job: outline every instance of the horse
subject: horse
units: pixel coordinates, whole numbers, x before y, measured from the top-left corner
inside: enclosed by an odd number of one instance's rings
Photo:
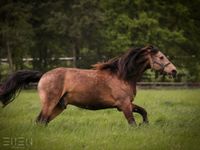
[[[26,85],[30,83],[38,82],[38,87],[37,87],[42,107],[41,111],[36,119],[36,123],[42,124],[46,125],[67,108],[68,105],[73,105],[82,108],[92,110],[96,110],[110,108],[114,108],[120,111],[122,111],[127,121],[131,125],[136,125],[135,118],[134,120],[133,112],[139,113],[143,119],[143,123],[148,123],[147,111],[144,108],[133,103],[136,93],[136,83],[140,80],[142,75],[148,68],[170,76],[171,77],[175,77],[177,72],[176,68],[168,59],[157,47],[150,45],[139,48],[131,48],[125,53],[106,62],[97,63],[90,69],[66,68],[59,67],[44,73],[39,72],[39,71],[23,70],[18,71],[10,75],[8,79],[0,86],[0,100],[4,106],[5,106],[15,99],[17,93]]]

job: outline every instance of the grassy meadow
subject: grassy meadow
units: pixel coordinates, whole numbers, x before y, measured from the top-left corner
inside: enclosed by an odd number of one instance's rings
[[[4,108],[0,108],[0,135],[1,141],[0,150],[13,149],[56,150],[137,150],[196,150],[200,149],[200,89],[186,89],[178,90],[174,89],[160,90],[143,90],[139,89],[134,102],[147,110],[149,118],[150,124],[134,127],[129,126],[122,113],[114,109],[101,110],[97,111],[92,111],[81,109],[76,107],[70,106],[60,115],[50,123],[47,127],[39,126],[35,125],[35,119],[40,110],[39,98],[35,90],[27,90],[22,92],[11,104]],[[140,115],[134,113],[134,115],[138,124],[143,120]]]

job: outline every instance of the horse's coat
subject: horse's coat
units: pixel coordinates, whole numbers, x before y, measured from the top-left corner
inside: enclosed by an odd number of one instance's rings
[[[88,70],[71,68],[56,68],[44,74],[34,71],[19,71],[12,75],[0,88],[0,100],[6,106],[10,101],[14,99],[15,93],[25,85],[31,82],[38,82],[38,92],[41,100],[42,110],[37,118],[37,122],[44,123],[46,124],[58,115],[70,104],[79,107],[87,109],[95,110],[109,108],[117,108],[118,110],[123,112],[129,124],[136,124],[132,112],[136,112],[141,114],[145,123],[148,123],[147,113],[145,109],[132,103],[136,94],[136,83],[141,77],[144,71],[149,68],[174,76],[176,73],[176,68],[158,49],[152,46],[148,46],[143,48],[131,49],[128,52],[121,56],[110,60],[104,63],[95,64],[93,69]]]

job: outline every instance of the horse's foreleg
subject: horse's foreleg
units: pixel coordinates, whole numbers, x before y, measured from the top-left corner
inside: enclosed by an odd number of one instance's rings
[[[132,111],[133,107],[132,109],[132,103],[129,101],[124,101],[123,104],[121,104],[119,109],[122,110],[123,114],[124,112],[124,116],[125,116],[127,120],[130,125],[136,125],[136,124]]]
[[[149,121],[148,120],[147,113],[145,109],[137,105],[133,104],[132,103],[133,112],[136,112],[140,114],[141,116],[142,114],[143,120],[144,123],[148,123]]]

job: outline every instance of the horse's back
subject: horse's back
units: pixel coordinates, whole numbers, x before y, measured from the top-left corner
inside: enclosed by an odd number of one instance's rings
[[[73,68],[57,68],[52,70],[51,70],[44,74],[40,80],[38,84],[38,90],[40,91],[44,91],[50,93],[59,93],[59,95],[64,95],[67,91],[68,93],[73,92],[84,92],[91,93],[95,89],[97,85],[103,85],[101,84],[106,82],[104,82],[105,78],[104,75],[103,75],[96,70],[79,69]]]

